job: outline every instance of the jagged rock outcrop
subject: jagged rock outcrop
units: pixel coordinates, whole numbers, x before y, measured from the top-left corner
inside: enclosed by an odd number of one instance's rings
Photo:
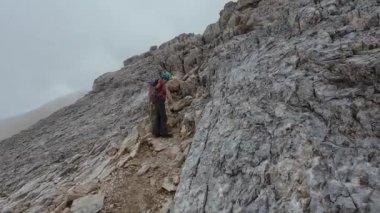
[[[124,67],[119,71],[105,74],[96,79],[92,91],[73,105],[60,110],[27,130],[0,143],[0,206],[4,206],[3,210],[37,212],[42,212],[57,204],[67,210],[74,199],[69,192],[77,188],[94,189],[88,185],[100,182],[117,168],[122,169],[137,153],[145,138],[137,126],[146,123],[146,82],[157,76],[157,65],[163,62],[174,74],[176,79],[169,84],[176,102],[168,108],[170,126],[179,130],[178,134],[188,144],[188,138],[193,136],[191,149],[185,148],[173,157],[175,166],[180,166],[185,161],[173,201],[163,205],[175,212],[380,212],[380,206],[380,39],[380,6],[378,0],[265,0],[242,0],[228,3],[221,12],[219,21],[207,27],[203,35],[183,34],[147,52],[124,61]],[[167,149],[165,143],[152,141],[153,151]],[[141,164],[137,170],[141,176],[150,171]],[[156,180],[151,179],[151,185],[157,186]],[[177,153],[178,149],[167,151]]]
[[[206,76],[210,85],[210,95],[195,134],[190,152],[183,169],[181,180],[172,208],[173,212],[380,212],[380,188],[380,138],[380,101],[380,54],[379,1],[242,1],[227,4],[218,23],[209,26],[205,33],[205,41],[212,45],[206,64],[201,67],[200,75]],[[237,27],[242,24],[252,31],[243,35],[238,35]]]

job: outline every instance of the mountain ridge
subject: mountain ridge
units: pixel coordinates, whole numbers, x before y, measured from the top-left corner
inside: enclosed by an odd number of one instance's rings
[[[183,34],[140,55],[127,59],[121,70],[103,75],[96,79],[92,91],[73,105],[61,110],[29,129],[0,143],[1,194],[0,201],[7,209],[40,213],[45,210],[68,211],[89,193],[95,192],[101,195],[103,182],[118,180],[117,174],[131,175],[145,181],[153,180],[145,186],[159,199],[139,204],[130,212],[156,212],[163,206],[163,211],[178,212],[376,212],[380,211],[379,154],[380,41],[379,20],[380,6],[378,1],[321,0],[281,1],[241,0],[225,4],[218,22],[208,26],[203,35]],[[175,77],[168,85],[174,95],[175,103],[168,107],[169,124],[176,133],[175,140],[157,141],[149,135],[149,121],[147,109],[146,82],[158,76],[157,65],[163,61]],[[135,160],[141,156],[159,156],[162,148],[164,153],[175,155],[172,163],[158,166]],[[104,204],[109,212],[124,212],[117,206],[124,206],[123,201],[109,198],[118,191],[106,192]],[[173,169],[166,178],[153,176],[163,168]],[[175,147],[188,139],[192,141],[188,149]],[[146,195],[143,190],[128,192],[142,197]],[[157,180],[166,190],[157,189]],[[181,170],[180,178],[176,178],[177,168]],[[111,189],[119,190],[123,183]]]
[[[33,110],[8,118],[0,119],[0,140],[7,138],[25,129],[54,112],[61,108],[72,104],[81,97],[85,95],[88,92],[81,91],[64,96],[51,101]]]

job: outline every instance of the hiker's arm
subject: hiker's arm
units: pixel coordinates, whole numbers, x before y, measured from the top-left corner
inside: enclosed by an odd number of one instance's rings
[[[160,81],[159,79],[156,85],[155,84],[155,89],[159,89],[162,83],[161,79]]]

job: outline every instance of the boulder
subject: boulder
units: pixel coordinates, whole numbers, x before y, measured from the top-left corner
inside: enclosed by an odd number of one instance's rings
[[[94,195],[90,195],[74,200],[72,206],[70,210],[71,213],[97,213],[103,209],[104,195],[103,195],[100,193]]]
[[[196,75],[191,75],[187,77],[185,81],[181,81],[180,84],[180,86],[182,97],[190,96],[194,96],[198,87],[199,87],[197,79],[198,79]]]
[[[169,81],[167,82],[167,86],[170,91],[170,92],[174,92],[176,93],[180,91],[180,80],[178,78],[174,77]]]
[[[167,124],[170,129],[172,129],[176,127],[181,121],[181,117],[180,117],[175,114],[170,114],[169,113],[168,118]],[[171,108],[174,106],[168,106]]]
[[[159,152],[167,148],[167,147],[169,147],[158,139],[154,138],[150,140],[149,143],[150,144],[153,146],[153,150],[157,152]]]
[[[174,181],[173,177],[165,177],[162,184],[162,188],[169,192],[175,192],[177,187],[176,186],[174,182]]]
[[[182,126],[180,131],[181,137],[182,138],[188,137],[188,136],[192,135],[195,131],[195,121],[196,115],[195,117],[195,112],[188,112],[186,113],[185,114],[182,122]]]
[[[178,101],[171,107],[171,111],[174,112],[178,112],[182,110],[186,107],[191,105],[192,101],[193,98],[190,96],[186,96],[185,98]]]

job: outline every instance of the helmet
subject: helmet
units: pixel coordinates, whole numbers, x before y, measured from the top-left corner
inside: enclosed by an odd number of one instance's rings
[[[164,71],[162,74],[162,79],[168,81],[171,79],[171,75],[168,71]]]

